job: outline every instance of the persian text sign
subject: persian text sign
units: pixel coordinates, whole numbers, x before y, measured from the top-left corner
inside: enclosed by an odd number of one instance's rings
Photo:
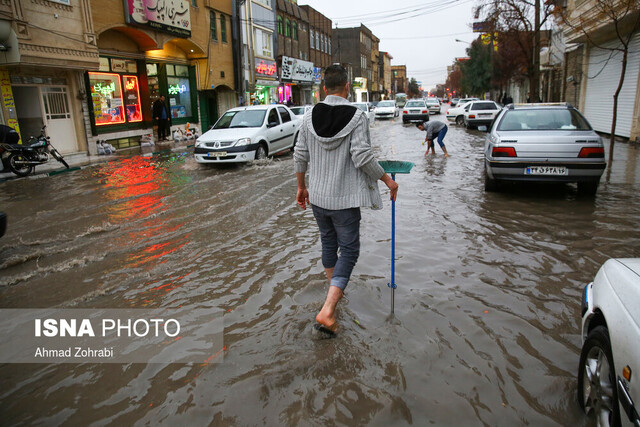
[[[0,309],[0,332],[4,338],[0,342],[0,363],[204,363],[221,361],[223,350],[223,323],[222,312],[211,308],[189,308],[170,309]]]
[[[314,67],[312,62],[302,60],[285,56],[282,56],[282,70],[281,79],[289,81],[312,82],[314,77]]]
[[[155,30],[169,33],[181,37],[187,38],[191,36],[190,4],[189,0],[124,0],[125,14],[125,21],[130,24],[138,25],[150,28]]]

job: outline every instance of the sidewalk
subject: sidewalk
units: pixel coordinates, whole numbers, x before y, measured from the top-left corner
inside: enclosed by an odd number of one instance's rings
[[[151,146],[129,148],[118,150],[115,154],[109,155],[96,155],[90,156],[86,152],[64,155],[64,160],[70,165],[68,170],[58,161],[51,157],[48,163],[35,166],[34,172],[25,178],[40,178],[73,171],[99,164],[139,155],[149,156],[159,154],[166,152],[184,150],[192,148],[194,144],[193,140],[186,141],[171,142],[164,142]],[[0,182],[21,178],[8,170],[0,170]]]

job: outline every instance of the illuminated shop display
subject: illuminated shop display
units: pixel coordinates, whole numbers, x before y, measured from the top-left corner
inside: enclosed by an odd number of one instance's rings
[[[91,96],[91,100],[93,107],[93,113],[96,126],[99,126],[125,123],[125,118],[120,75],[107,73],[96,73],[90,72],[89,77]]]
[[[127,75],[123,76],[124,86],[125,101],[127,117],[128,122],[141,122],[143,119],[141,108],[139,85],[137,76]]]
[[[192,100],[190,88],[189,71],[188,67],[184,65],[177,65],[167,64],[166,68],[167,74],[167,87],[170,110],[172,119],[190,117],[192,114],[191,102]]]

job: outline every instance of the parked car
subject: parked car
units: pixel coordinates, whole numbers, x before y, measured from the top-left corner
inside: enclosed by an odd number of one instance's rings
[[[301,118],[304,116],[305,112],[310,109],[313,108],[313,105],[304,105],[302,106],[297,106],[289,107],[290,110],[297,116]]]
[[[437,98],[427,98],[426,100],[426,104],[430,114],[440,114],[441,112],[441,108],[440,103]]]
[[[500,105],[493,101],[488,101],[472,101],[464,107],[464,122],[467,129],[471,129],[478,128],[478,126],[485,126],[489,129],[495,118],[502,108]]]
[[[458,106],[451,108],[446,111],[446,116],[449,121],[454,122],[458,125],[464,125],[464,114],[465,110],[464,110],[468,103],[469,102],[462,104],[458,104]]]
[[[599,426],[640,425],[639,411],[640,395],[640,258],[627,258],[625,259],[610,259],[604,263],[596,275],[595,279],[584,288],[581,307],[582,325],[582,345],[578,373],[578,403],[588,416],[596,420]]]
[[[450,106],[452,107],[456,107],[458,103],[459,99],[460,98],[452,98],[450,102]]]
[[[299,128],[301,121],[286,105],[259,105],[232,108],[223,114],[216,122],[211,129],[197,138],[194,150],[195,159],[199,163],[213,163],[246,162],[256,159],[262,159],[284,150],[293,148],[297,139]]]
[[[496,191],[500,182],[511,181],[565,182],[576,182],[580,193],[595,194],[602,174],[606,166],[602,139],[592,128],[584,116],[576,109],[568,104],[512,104],[500,111],[491,129],[484,146],[485,167],[485,190]]]
[[[399,116],[399,111],[396,107],[395,102],[391,100],[386,100],[384,101],[380,101],[375,108],[374,112],[376,119],[385,118],[390,118],[392,119]]]
[[[412,100],[408,100],[404,106],[403,111],[402,119],[405,124],[409,122],[423,122],[429,120],[429,111],[426,104],[424,100],[420,99],[414,99]]]
[[[369,121],[369,125],[372,126],[375,124],[375,115],[373,107],[368,104],[370,103],[364,102],[352,102],[351,105],[355,106],[365,112]]]

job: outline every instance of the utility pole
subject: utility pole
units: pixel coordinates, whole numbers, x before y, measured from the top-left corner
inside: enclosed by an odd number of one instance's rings
[[[540,0],[535,0],[534,40],[533,55],[533,67],[532,80],[530,83],[530,94],[531,102],[539,102],[540,69]]]

